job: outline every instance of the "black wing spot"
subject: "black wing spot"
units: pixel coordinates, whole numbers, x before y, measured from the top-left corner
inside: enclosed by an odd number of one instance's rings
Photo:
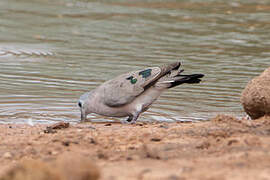
[[[126,80],[130,80],[133,79],[133,76],[128,76],[130,77],[126,78]]]
[[[78,102],[78,106],[81,108],[82,107],[82,103],[80,102]]]

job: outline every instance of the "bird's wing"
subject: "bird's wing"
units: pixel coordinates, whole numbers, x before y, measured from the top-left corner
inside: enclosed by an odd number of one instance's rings
[[[151,83],[156,81],[161,73],[161,69],[158,67],[151,67],[138,71],[136,71],[124,74],[104,83],[101,87],[101,88],[103,92],[103,103],[109,106],[113,107],[122,106],[129,103],[142,93],[143,93],[147,86],[151,86]]]
[[[132,72],[121,75],[111,80],[106,82],[102,85],[101,85],[100,89],[103,93],[103,103],[107,105],[108,106],[115,107],[122,106],[128,104],[133,101],[133,100],[147,89],[147,88],[152,86],[158,79],[172,71],[179,68],[181,64],[180,62],[177,62],[165,65],[164,65],[160,67],[152,67],[146,68],[142,70]]]

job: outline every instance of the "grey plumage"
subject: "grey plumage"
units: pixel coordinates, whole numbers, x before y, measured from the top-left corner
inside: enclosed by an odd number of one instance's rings
[[[183,70],[180,69],[181,62],[175,62],[175,63],[164,65],[160,67],[150,67],[142,70],[136,71],[131,72],[120,75],[115,78],[104,83],[95,89],[82,95],[79,100],[78,104],[80,108],[81,112],[81,120],[82,122],[86,120],[86,116],[91,113],[94,113],[106,116],[117,117],[128,117],[127,122],[135,123],[140,114],[148,109],[151,104],[157,99],[164,90],[171,88],[184,83],[199,83],[204,75],[202,74],[182,75]]]

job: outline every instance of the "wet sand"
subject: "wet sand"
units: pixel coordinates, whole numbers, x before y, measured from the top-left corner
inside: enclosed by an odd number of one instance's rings
[[[1,140],[0,149],[0,175],[5,174],[11,167],[20,162],[29,159],[39,160],[45,163],[51,163],[64,154],[67,156],[79,155],[90,159],[93,166],[97,167],[100,174],[100,179],[126,179],[155,179],[182,180],[189,179],[212,180],[234,179],[238,180],[259,179],[270,179],[270,173],[269,167],[270,163],[270,118],[263,118],[253,121],[245,119],[237,119],[230,116],[220,115],[210,121],[193,123],[138,123],[133,125],[114,123],[95,123],[73,124],[66,128],[49,131],[44,131],[47,125],[37,125],[33,126],[16,124],[5,124],[0,125],[0,136]]]

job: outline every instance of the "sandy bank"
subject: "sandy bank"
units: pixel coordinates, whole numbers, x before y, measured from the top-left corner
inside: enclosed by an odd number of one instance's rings
[[[117,123],[88,123],[71,125],[67,128],[54,131],[50,133],[43,133],[47,125],[37,125],[33,126],[23,125],[0,125],[0,174],[4,174],[10,166],[27,159],[36,159],[46,163],[54,162],[57,158],[63,154],[68,153],[78,154],[88,158],[98,167],[102,179],[166,179],[170,180],[197,179],[216,179],[220,180],[225,179],[270,179],[270,173],[269,167],[270,163],[270,118],[264,118],[253,121],[243,119],[241,120],[228,116],[220,115],[210,121],[195,123],[138,123],[135,125],[125,125]]]

